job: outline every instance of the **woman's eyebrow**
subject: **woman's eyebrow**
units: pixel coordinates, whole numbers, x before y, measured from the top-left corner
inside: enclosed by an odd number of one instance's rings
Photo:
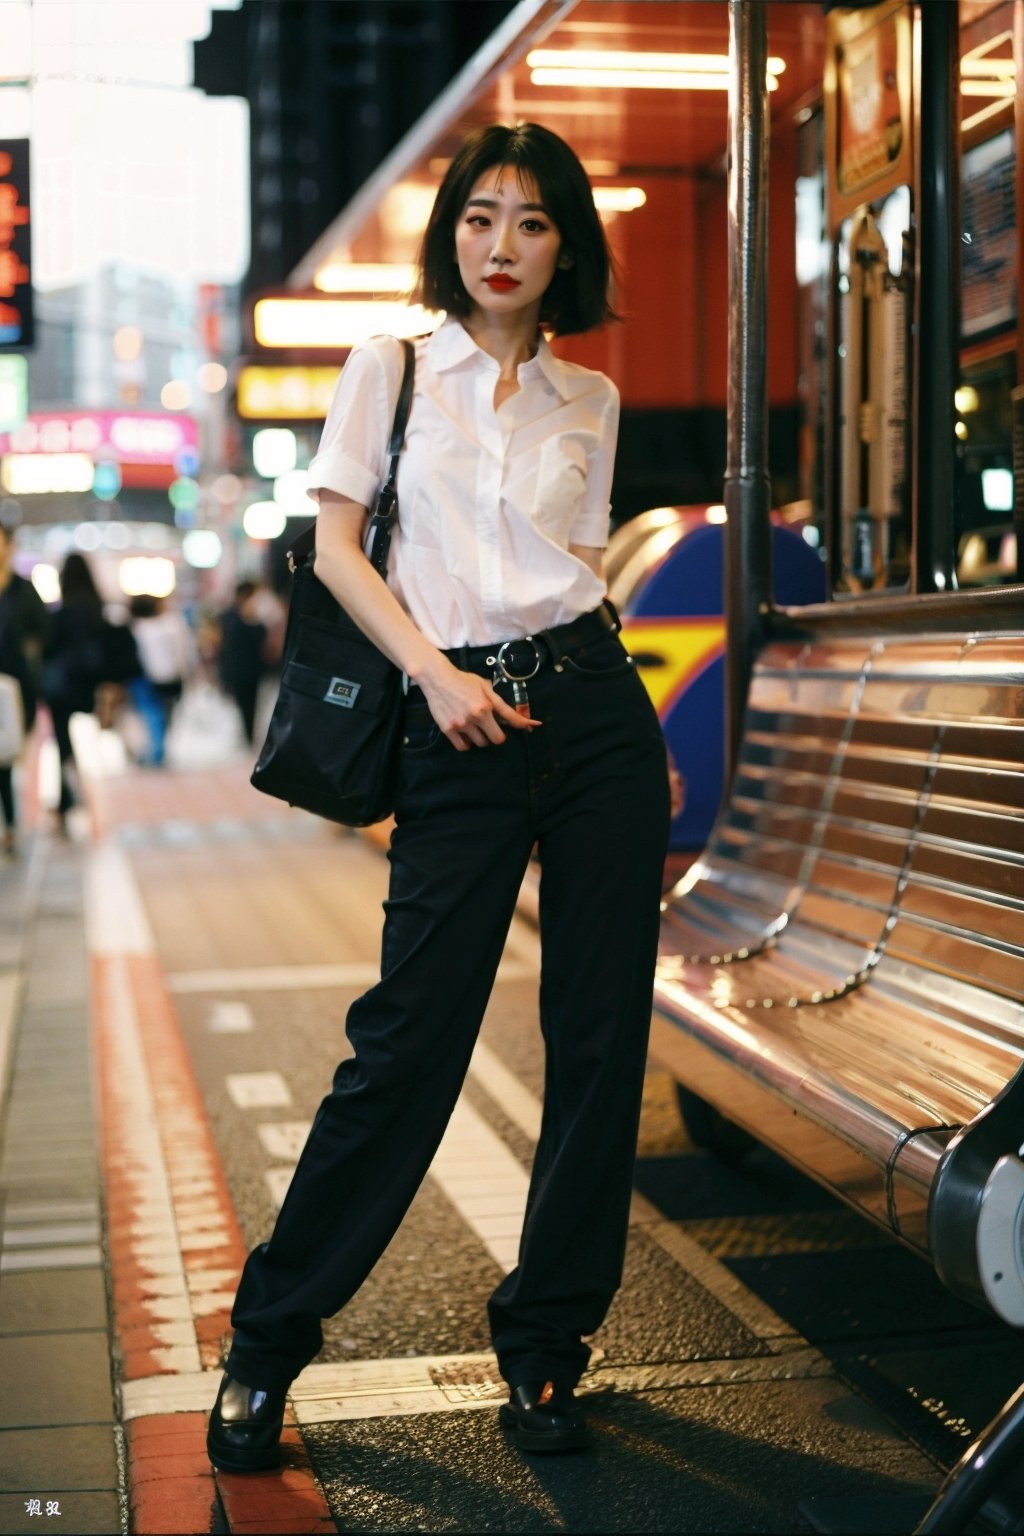
[[[493,208],[504,205],[500,199],[481,195],[467,200],[466,207],[478,206]],[[515,205],[518,212],[536,212],[547,213],[546,207],[542,203],[531,202]]]

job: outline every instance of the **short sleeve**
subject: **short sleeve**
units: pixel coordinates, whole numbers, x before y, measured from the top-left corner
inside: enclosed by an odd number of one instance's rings
[[[588,456],[588,462],[585,492],[569,532],[569,543],[591,548],[604,548],[608,545],[610,525],[610,495],[617,442],[620,410],[619,392],[612,381],[602,376],[606,397],[601,412],[596,446]]]
[[[403,349],[393,337],[376,337],[353,350],[341,373],[324,425],[318,450],[307,471],[307,490],[314,498],[321,489],[330,489],[367,507],[371,506],[386,475],[386,451],[392,412],[390,402],[398,397]]]

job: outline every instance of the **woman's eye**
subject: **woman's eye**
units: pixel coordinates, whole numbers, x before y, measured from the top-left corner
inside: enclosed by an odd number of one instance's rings
[[[475,214],[467,217],[467,222],[470,226],[487,227],[489,223],[487,217],[481,214]]]
[[[522,227],[529,233],[538,233],[545,232],[547,227],[542,221],[534,219],[525,220]]]

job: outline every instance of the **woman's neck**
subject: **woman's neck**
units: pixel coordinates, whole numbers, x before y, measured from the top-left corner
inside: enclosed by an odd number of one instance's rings
[[[511,315],[494,315],[481,311],[474,311],[461,322],[476,345],[498,363],[501,377],[510,381],[516,381],[518,367],[534,357],[538,349],[540,335],[537,315],[531,312],[523,316]]]

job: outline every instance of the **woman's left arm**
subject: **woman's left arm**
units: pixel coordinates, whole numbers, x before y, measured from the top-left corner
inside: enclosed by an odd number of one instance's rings
[[[604,580],[604,548],[569,543],[569,553],[584,563],[599,579]]]
[[[600,579],[604,580],[603,556],[609,533],[610,497],[619,424],[619,394],[614,384],[602,376],[597,376],[603,398],[594,413],[596,417],[593,447],[589,450],[583,495],[569,531],[568,549]]]

